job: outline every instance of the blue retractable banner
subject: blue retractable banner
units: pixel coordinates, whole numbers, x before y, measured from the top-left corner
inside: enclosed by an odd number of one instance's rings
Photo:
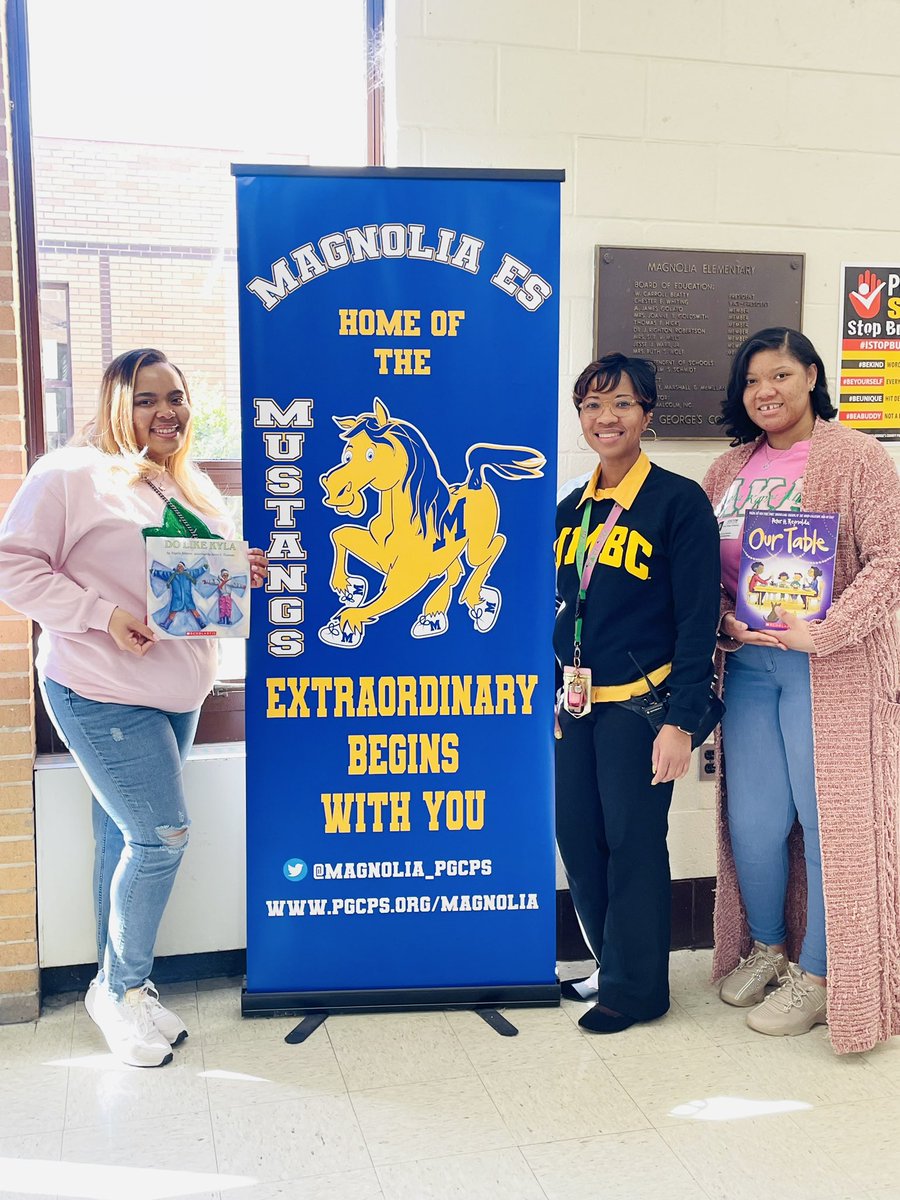
[[[244,1013],[557,1002],[552,756],[554,571],[553,544],[558,372],[559,172],[356,170],[236,166],[245,537],[269,552],[268,585],[255,597],[246,682],[248,939]]]

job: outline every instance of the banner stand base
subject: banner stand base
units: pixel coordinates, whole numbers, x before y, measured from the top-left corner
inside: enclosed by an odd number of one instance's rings
[[[284,1041],[289,1044],[302,1044],[327,1019],[327,1014],[323,1013],[306,1015],[299,1024],[285,1037]]]
[[[501,1036],[508,1037],[517,1036],[519,1031],[509,1020],[494,1008],[478,1008],[474,1011],[483,1019],[488,1026]]]
[[[251,992],[244,986],[241,996],[241,1012],[243,1017],[283,1017],[333,1014],[495,1009],[502,1007],[558,1007],[560,1002],[560,985],[555,981],[549,984],[485,986],[341,991],[331,992]]]

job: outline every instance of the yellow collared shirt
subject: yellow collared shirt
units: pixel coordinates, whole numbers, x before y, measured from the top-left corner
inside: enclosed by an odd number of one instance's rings
[[[591,478],[586,485],[577,506],[580,508],[588,498],[596,501],[607,499],[611,499],[621,505],[623,509],[628,510],[634,502],[651,469],[651,462],[642,450],[638,458],[618,485],[611,488],[602,487],[601,473],[602,465],[598,464]]]

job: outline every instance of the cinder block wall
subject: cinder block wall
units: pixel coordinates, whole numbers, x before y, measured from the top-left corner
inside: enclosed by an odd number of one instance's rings
[[[394,83],[389,88],[388,165],[566,169],[563,193],[559,415],[561,481],[582,473],[597,461],[575,447],[578,428],[570,398],[573,381],[592,356],[594,248],[597,244],[806,253],[804,329],[818,346],[832,384],[835,378],[841,261],[898,260],[897,196],[900,191],[900,147],[894,110],[900,5],[892,0],[759,0],[752,4],[710,0],[397,0],[390,37]],[[673,873],[683,878],[714,874],[713,788],[694,773],[677,786],[669,830]],[[725,442],[678,441],[658,442],[649,454],[663,465],[699,480]]]
[[[0,1024],[37,1018],[39,1007],[39,981],[36,924],[35,858],[32,775],[34,756],[33,670],[30,623],[0,604]],[[5,20],[0,16],[0,222],[0,513],[1,517],[25,473],[25,437],[18,326],[18,286],[16,267],[10,134],[9,84]]]

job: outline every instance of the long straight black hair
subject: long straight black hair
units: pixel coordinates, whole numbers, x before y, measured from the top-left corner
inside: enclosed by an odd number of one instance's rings
[[[753,441],[764,432],[749,416],[744,405],[744,394],[750,359],[759,351],[772,350],[783,350],[803,365],[816,367],[816,380],[810,398],[815,415],[829,421],[837,415],[837,409],[833,406],[827,385],[825,370],[822,360],[812,343],[802,332],[785,327],[774,327],[759,331],[747,338],[737,350],[731,365],[720,421],[735,446]]]

